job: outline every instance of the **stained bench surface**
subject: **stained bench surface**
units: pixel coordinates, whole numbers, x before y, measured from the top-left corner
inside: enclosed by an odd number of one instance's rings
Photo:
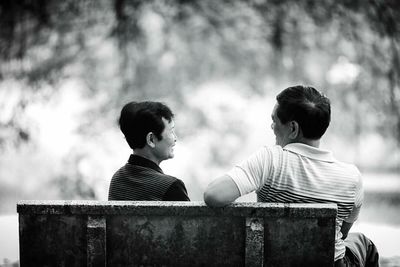
[[[293,204],[271,203],[235,203],[223,208],[209,208],[202,202],[156,202],[110,201],[21,201],[16,205],[19,216],[20,252],[20,265],[25,266],[332,266],[334,255],[335,223],[337,208],[335,204]]]

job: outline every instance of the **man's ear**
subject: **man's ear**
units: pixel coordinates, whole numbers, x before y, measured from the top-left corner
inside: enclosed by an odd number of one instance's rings
[[[290,121],[292,122],[289,122],[290,131],[289,138],[293,140],[297,138],[299,136],[300,132],[300,128],[299,124],[295,121]]]
[[[155,135],[151,132],[149,132],[146,136],[146,144],[150,146],[152,148],[156,147],[155,146]]]

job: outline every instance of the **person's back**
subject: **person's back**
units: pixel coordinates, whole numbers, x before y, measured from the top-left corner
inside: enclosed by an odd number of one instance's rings
[[[378,265],[378,254],[372,242],[362,234],[352,235],[346,238],[353,223],[357,218],[362,204],[363,196],[361,174],[355,166],[337,161],[330,152],[319,148],[320,139],[328,128],[330,121],[330,102],[326,97],[311,87],[296,86],[287,88],[277,96],[277,103],[272,114],[272,128],[276,137],[276,146],[265,146],[244,161],[233,168],[225,175],[215,180],[209,185],[204,194],[205,202],[211,206],[223,206],[233,201],[240,196],[253,191],[257,193],[258,201],[267,202],[306,203],[335,203],[339,206],[336,224],[335,265],[344,266],[351,264],[363,267],[365,262],[374,266]]]
[[[189,201],[184,183],[175,177],[163,174],[162,170],[155,164],[153,165],[145,159],[135,155],[131,155],[127,163],[116,172],[113,176],[110,184],[109,195],[109,200],[142,201]]]
[[[303,144],[299,143],[293,143],[285,146],[262,147],[246,161],[231,170],[227,174],[234,180],[237,185],[241,195],[251,192],[252,184],[256,184],[257,189],[256,192],[258,202],[265,202],[298,203],[335,203],[338,207],[338,212],[336,226],[336,250],[335,254],[339,257],[344,254],[345,250],[344,242],[342,239],[341,226],[345,220],[350,223],[355,222],[362,200],[362,192],[361,175],[357,168],[353,165],[337,161],[333,156],[331,152]],[[245,183],[246,179],[244,176],[249,177],[263,177],[260,179],[252,179],[250,184]]]
[[[174,130],[173,114],[169,108],[160,102],[147,102],[132,102],[127,104],[123,107],[119,121],[120,127],[129,145],[132,149],[133,153],[129,158],[128,162],[115,173],[111,180],[108,200],[115,200],[160,201],[190,201],[184,183],[180,180],[174,177],[164,174],[159,165],[161,161],[174,157],[173,147],[176,141],[176,136]]]

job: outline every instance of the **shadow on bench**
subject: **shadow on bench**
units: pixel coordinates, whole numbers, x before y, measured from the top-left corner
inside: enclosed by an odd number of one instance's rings
[[[291,204],[269,203],[236,203],[223,208],[209,208],[202,202],[144,202],[102,201],[21,201],[16,205],[19,216],[20,248],[20,266],[192,266],[333,266],[334,252],[336,204]]]

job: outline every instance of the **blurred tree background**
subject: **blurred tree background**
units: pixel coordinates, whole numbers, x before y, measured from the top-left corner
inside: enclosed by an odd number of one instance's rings
[[[276,93],[289,86],[299,84],[311,85],[327,94],[332,102],[333,119],[322,146],[333,150],[338,158],[355,163],[364,171],[400,171],[400,61],[399,52],[400,2],[393,0],[328,0],[324,1],[310,0],[245,0],[231,1],[197,0],[82,0],[53,1],[49,0],[1,0],[0,8],[0,212],[15,211],[15,201],[19,199],[106,199],[109,181],[114,171],[125,163],[130,152],[116,124],[121,106],[129,101],[149,99],[166,102],[176,114],[176,126],[179,139],[175,158],[162,164],[165,171],[180,178],[186,183],[192,200],[201,200],[204,188],[212,178],[221,174],[261,145],[275,143],[270,126],[270,117]]]

